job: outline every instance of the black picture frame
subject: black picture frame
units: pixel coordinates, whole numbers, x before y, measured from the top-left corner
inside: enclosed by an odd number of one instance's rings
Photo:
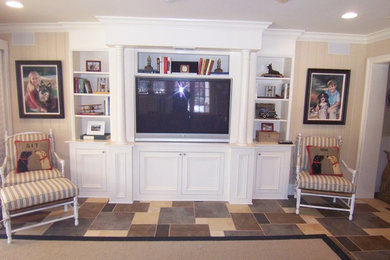
[[[350,70],[334,69],[313,69],[309,68],[307,74],[306,89],[303,124],[318,124],[341,125],[345,125],[350,75]],[[334,89],[333,93],[331,89]]]
[[[33,61],[15,61],[17,82],[18,103],[19,109],[19,114],[20,118],[65,118],[64,108],[63,87],[62,66],[60,61]]]

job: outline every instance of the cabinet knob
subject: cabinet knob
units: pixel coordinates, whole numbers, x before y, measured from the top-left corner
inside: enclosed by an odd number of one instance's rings
[[[183,153],[183,156],[186,156],[186,153]]]
[[[261,156],[261,153],[259,151],[258,156]]]

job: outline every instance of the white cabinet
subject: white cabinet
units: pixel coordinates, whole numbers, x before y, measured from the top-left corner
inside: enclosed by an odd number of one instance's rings
[[[256,170],[254,178],[254,183],[253,198],[258,199],[287,199],[288,191],[289,176],[291,167],[291,151],[293,146],[289,145],[266,145],[256,148]]]
[[[72,139],[75,140],[80,139],[81,135],[87,134],[88,122],[104,122],[105,128],[105,133],[110,133],[111,129],[110,114],[110,87],[109,58],[108,51],[80,51],[74,50],[72,53],[72,77],[73,86],[71,96],[72,103],[71,116],[73,125],[72,130]]]
[[[71,175],[71,179],[78,185],[81,198],[82,197],[108,197],[107,179],[106,172],[106,151],[104,142],[97,143],[99,142],[71,142],[70,145]]]
[[[253,131],[253,136],[256,137],[256,131],[263,129],[264,123],[268,124],[268,128],[272,124],[274,131],[280,132],[280,140],[289,140],[290,119],[292,86],[293,57],[287,57],[263,56],[258,56],[257,60],[256,93],[254,93],[255,111],[255,115]],[[268,66],[272,64],[272,69],[277,71],[281,74],[277,76],[270,75]],[[274,113],[268,111],[276,111],[276,117]]]
[[[207,200],[218,199],[223,199],[225,182],[224,178],[225,164],[225,152],[220,149],[212,151],[205,149],[202,151],[184,149],[168,147],[152,147],[136,147],[134,159],[135,166],[134,173],[134,199],[139,200],[151,199],[176,200],[190,200],[203,199]]]

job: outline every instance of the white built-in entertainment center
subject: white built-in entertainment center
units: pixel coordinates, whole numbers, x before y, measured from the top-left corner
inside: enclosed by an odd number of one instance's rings
[[[250,204],[253,198],[285,199],[289,193],[289,183],[293,145],[256,142],[256,132],[271,124],[282,140],[289,140],[295,42],[301,32],[272,30],[267,29],[270,23],[238,21],[163,19],[124,17],[97,17],[101,24],[74,28],[69,31],[71,70],[70,82],[82,79],[87,80],[92,87],[92,93],[71,87],[72,140],[69,141],[71,178],[79,187],[81,197],[108,197],[112,203],[130,203],[136,200],[214,200]],[[187,130],[171,123],[171,118],[159,121],[163,115],[162,109],[172,110],[175,106],[161,98],[169,98],[168,89],[183,86],[193,89],[191,98],[182,93],[177,94],[188,101],[188,110],[192,110],[192,125],[199,122],[211,131],[198,127]],[[98,124],[104,122],[105,133],[111,136],[103,140],[89,140],[83,139],[91,123]],[[257,109],[258,105],[273,104],[277,116],[270,118],[259,117]],[[194,73],[193,64],[198,64],[198,71],[202,71],[200,60],[214,61],[211,73]],[[264,77],[270,62],[282,74],[279,78]],[[97,61],[101,63],[99,71],[86,70],[86,61]],[[167,73],[156,73],[165,67],[157,65],[157,60],[164,62],[165,56],[170,63]],[[220,97],[226,85],[230,89],[229,98],[223,101],[216,99],[215,92]],[[105,91],[96,91],[103,77],[107,85]],[[163,133],[141,133],[160,126]],[[214,73],[218,60],[222,72]],[[274,95],[266,92],[270,85]],[[226,123],[214,128],[221,121]],[[153,117],[153,123],[147,120]]]

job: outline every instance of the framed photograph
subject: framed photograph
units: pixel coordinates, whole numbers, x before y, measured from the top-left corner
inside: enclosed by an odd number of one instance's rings
[[[104,135],[105,133],[105,122],[103,121],[88,121],[87,130],[87,135]]]
[[[107,77],[101,77],[97,78],[97,87],[96,92],[99,93],[109,93],[109,78]]]
[[[63,82],[62,77],[62,70],[61,61],[15,61],[16,68],[17,86],[18,97],[19,113],[20,118],[64,118]]]
[[[95,60],[87,60],[86,63],[86,71],[99,72],[101,71],[101,61]]]
[[[274,124],[272,123],[261,123],[261,131],[264,132],[273,132],[274,130]]]
[[[190,71],[190,65],[180,65],[180,72],[183,73],[189,73]]]
[[[350,77],[350,70],[326,69],[308,69],[306,87],[306,91],[303,124],[324,124],[343,125],[345,124],[346,116],[348,92]]]

